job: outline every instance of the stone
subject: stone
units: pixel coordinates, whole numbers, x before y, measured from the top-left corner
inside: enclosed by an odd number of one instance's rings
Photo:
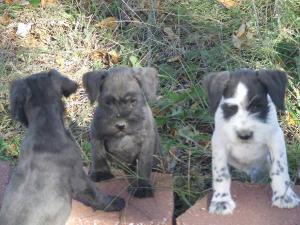
[[[292,209],[280,209],[271,205],[271,199],[272,193],[270,185],[255,184],[243,183],[234,181],[232,183],[231,190],[232,196],[235,201],[237,206],[232,215],[220,216],[222,215],[213,215],[208,213],[208,208],[212,194],[210,193],[200,200],[183,214],[177,218],[177,225],[254,225],[300,225],[300,206]],[[300,197],[300,186],[296,185],[294,189]]]
[[[90,208],[75,200],[72,201],[72,212],[66,225],[167,225],[171,225],[173,221],[173,211],[174,205],[173,200],[172,177],[166,174],[152,173],[152,182],[154,185],[155,190],[153,198],[145,198],[141,199],[130,196],[127,191],[129,184],[127,180],[122,176],[117,176],[108,181],[97,183],[98,187],[106,194],[121,196],[126,200],[126,207],[120,212],[105,212],[100,210],[94,211]]]

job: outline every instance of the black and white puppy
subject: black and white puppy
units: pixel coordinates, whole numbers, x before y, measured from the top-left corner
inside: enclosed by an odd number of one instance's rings
[[[10,97],[12,117],[21,122],[27,127],[27,133],[22,143],[19,161],[17,166],[6,189],[4,198],[0,213],[0,225],[64,225],[69,215],[71,208],[71,199],[73,197],[94,208],[109,211],[121,210],[125,204],[123,199],[101,193],[84,172],[79,148],[71,135],[64,125],[64,105],[62,99],[63,96],[67,97],[76,91],[77,85],[75,82],[62,75],[57,70],[53,70],[32,75],[26,78],[17,80],[12,83]]]
[[[159,137],[151,110],[147,101],[156,99],[156,92],[158,84],[158,74],[156,69],[148,67],[142,68],[114,67],[108,70],[102,70],[86,73],[83,77],[83,83],[91,102],[98,101],[98,105],[96,109],[91,127],[92,158],[92,166],[90,172],[90,176],[93,181],[98,181],[108,179],[113,177],[108,164],[108,159],[114,159],[134,171],[137,176],[132,176],[131,183],[129,190],[134,196],[142,198],[153,196],[153,190],[150,183],[150,177],[152,168],[157,166],[160,161],[158,157],[162,155]]]
[[[209,209],[209,213],[222,214],[231,214],[236,206],[230,194],[230,185],[231,181],[228,164],[247,173],[254,179],[257,175],[267,169],[271,178],[271,185],[273,193],[272,200],[272,205],[282,208],[292,208],[297,206],[300,201],[299,197],[292,191],[288,168],[287,157],[284,136],[277,119],[276,107],[281,110],[284,110],[284,101],[287,78],[285,72],[265,70],[255,71],[247,69],[230,72],[227,71],[223,72],[209,74],[204,81],[204,85],[208,93],[209,103],[211,110],[214,114],[215,128],[212,138],[212,159],[213,181],[213,195]]]

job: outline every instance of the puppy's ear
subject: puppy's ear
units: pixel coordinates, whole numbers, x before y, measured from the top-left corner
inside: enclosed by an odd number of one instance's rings
[[[94,103],[99,95],[100,95],[100,88],[102,83],[104,79],[108,74],[108,71],[106,70],[100,70],[98,71],[88,72],[84,74],[82,79],[84,88],[88,94],[88,97],[92,104],[93,103]]]
[[[14,119],[19,121],[25,125],[26,126],[28,125],[28,121],[26,116],[24,107],[25,107],[26,100],[30,92],[24,79],[20,79],[20,80],[13,81],[10,88],[10,102],[11,114]]]
[[[203,81],[204,88],[206,89],[208,96],[210,110],[214,113],[215,113],[217,109],[222,96],[230,77],[230,73],[227,71],[222,71],[224,72],[215,73],[211,73],[206,76]]]
[[[262,71],[258,71],[258,79],[259,79],[261,83],[263,83],[267,90],[272,100],[278,109],[283,110],[285,109],[284,102],[286,85],[287,85],[287,74],[281,71],[267,70],[260,70]]]
[[[134,76],[138,81],[144,93],[147,100],[149,101],[156,100],[156,94],[158,86],[158,73],[156,69],[151,67],[146,67],[144,68],[134,68]]]
[[[59,83],[62,93],[65,97],[69,97],[72,93],[76,92],[77,88],[78,88],[78,84],[77,83],[62,75],[56,70],[53,69],[49,71],[48,76],[54,76],[58,78],[59,80],[58,84]]]

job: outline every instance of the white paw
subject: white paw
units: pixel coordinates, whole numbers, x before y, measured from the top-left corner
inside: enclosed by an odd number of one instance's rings
[[[281,208],[293,208],[300,204],[300,199],[294,191],[290,188],[282,195],[279,194],[273,195],[272,200],[272,205]]]
[[[209,209],[209,213],[216,214],[224,215],[231,214],[232,214],[234,209],[236,206],[235,202],[230,198],[230,199],[214,201],[211,201]]]

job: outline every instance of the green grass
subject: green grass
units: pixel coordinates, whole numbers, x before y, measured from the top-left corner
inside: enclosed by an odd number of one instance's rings
[[[213,128],[212,117],[208,111],[206,97],[200,83],[204,75],[212,71],[231,70],[244,67],[256,69],[266,68],[286,70],[289,76],[289,85],[286,99],[287,113],[281,116],[280,120],[286,136],[291,178],[296,181],[300,158],[300,95],[299,91],[300,79],[300,2],[296,0],[269,0],[247,1],[231,9],[227,9],[216,1],[183,0],[179,1],[166,0],[162,2],[154,18],[149,7],[140,7],[144,1],[130,0],[127,5],[118,0],[111,2],[91,0],[93,1],[78,1],[73,4],[67,1],[59,5],[42,10],[35,7],[10,6],[2,4],[0,8],[0,16],[5,10],[12,18],[14,24],[23,21],[32,21],[35,25],[28,39],[13,38],[14,26],[0,26],[0,50],[0,103],[4,109],[0,114],[0,157],[9,160],[16,160],[18,153],[18,147],[24,131],[17,123],[10,121],[8,102],[8,89],[10,80],[54,67],[80,82],[82,74],[89,70],[114,66],[109,53],[104,57],[91,57],[93,51],[108,52],[112,50],[116,51],[122,56],[118,64],[133,66],[138,65],[153,65],[160,71],[160,99],[152,105],[166,155],[173,173],[176,202],[175,215],[179,215],[211,188],[210,147],[210,139]],[[88,128],[91,121],[93,106],[90,106],[82,88],[67,101],[67,121],[76,139],[82,148],[84,161],[88,163],[90,159],[90,145],[88,141]],[[241,49],[234,48],[232,40],[232,36],[242,23],[247,23],[248,29],[253,35]],[[96,24],[109,16],[116,16],[120,21],[117,28],[113,30],[100,27]],[[233,179],[248,180],[242,173],[233,172]],[[165,31],[166,27],[173,31],[175,38],[167,35]]]

